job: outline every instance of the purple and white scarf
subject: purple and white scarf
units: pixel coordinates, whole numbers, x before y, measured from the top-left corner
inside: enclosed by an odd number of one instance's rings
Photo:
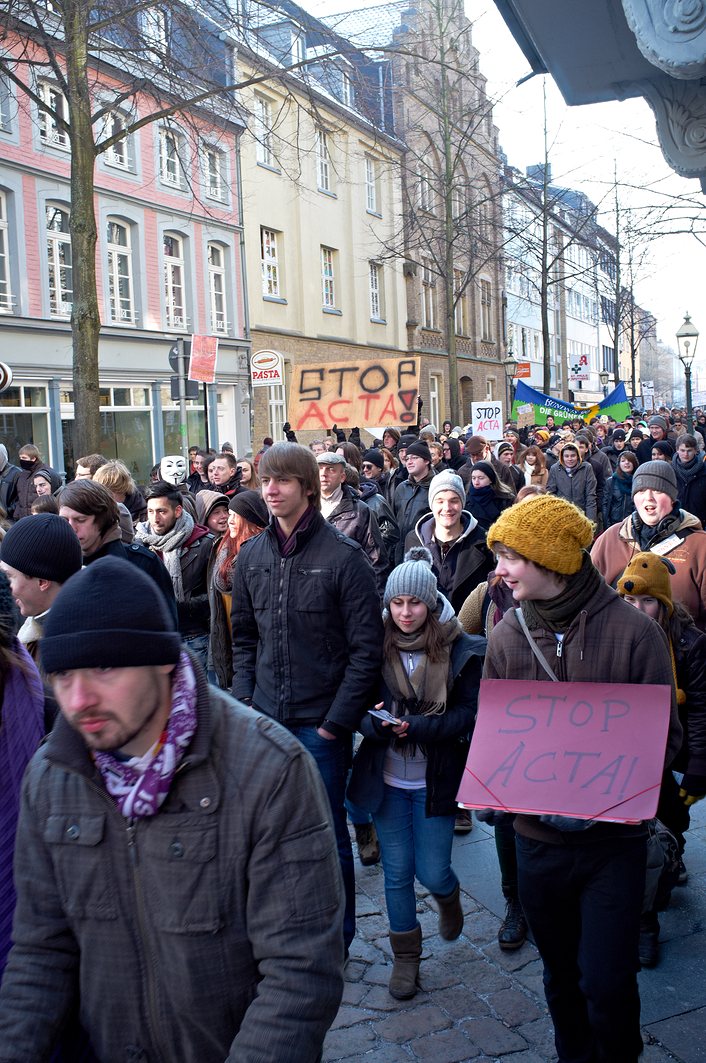
[[[197,721],[196,677],[187,653],[182,651],[172,679],[172,706],[165,733],[160,740],[156,755],[152,750],[142,758],[135,757],[126,761],[117,759],[111,752],[95,751],[94,758],[108,791],[115,800],[122,815],[126,818],[144,818],[155,815],[168,794],[174,775],[195,732]]]

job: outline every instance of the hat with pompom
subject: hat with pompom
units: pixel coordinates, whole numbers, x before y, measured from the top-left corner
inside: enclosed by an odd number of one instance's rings
[[[383,597],[383,604],[386,610],[393,598],[404,595],[417,598],[431,610],[436,608],[438,597],[437,579],[432,570],[432,555],[424,546],[412,547],[405,555],[403,562],[394,569],[388,578]]]

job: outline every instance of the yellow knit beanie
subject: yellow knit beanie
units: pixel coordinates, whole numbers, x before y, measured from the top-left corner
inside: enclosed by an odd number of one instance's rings
[[[664,604],[670,616],[673,612],[672,592],[669,567],[673,567],[670,562],[658,555],[651,552],[642,552],[635,555],[630,561],[617,584],[618,594],[623,595],[654,597]]]
[[[503,544],[525,558],[551,571],[564,575],[570,575],[579,571],[583,562],[583,551],[591,545],[593,538],[593,525],[575,505],[553,495],[541,495],[529,499],[506,509],[488,531],[487,544],[491,550],[496,542]]]

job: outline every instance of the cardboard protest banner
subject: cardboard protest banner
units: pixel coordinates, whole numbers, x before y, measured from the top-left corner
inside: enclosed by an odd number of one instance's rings
[[[485,680],[481,681],[478,713],[468,758],[457,799],[461,806],[538,814],[547,813],[582,819],[634,822],[655,816],[662,776],[672,695],[669,686],[629,684],[575,683],[543,681]]]
[[[218,337],[212,336],[201,336],[193,335],[191,341],[191,349],[188,376],[189,380],[207,383],[216,383],[216,367],[218,347]]]
[[[473,435],[482,435],[488,440],[493,441],[503,439],[503,411],[502,402],[493,400],[487,400],[483,402],[471,402],[471,419]]]
[[[420,367],[420,358],[395,358],[366,361],[355,358],[349,361],[323,365],[319,363],[295,366],[292,373],[288,409],[288,419],[295,431],[320,430],[328,431],[334,423],[344,427],[395,426],[417,423]]]

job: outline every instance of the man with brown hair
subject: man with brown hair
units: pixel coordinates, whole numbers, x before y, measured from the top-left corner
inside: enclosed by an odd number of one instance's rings
[[[88,479],[93,479],[97,470],[108,462],[108,459],[97,453],[93,453],[76,459],[75,468],[75,480]]]

